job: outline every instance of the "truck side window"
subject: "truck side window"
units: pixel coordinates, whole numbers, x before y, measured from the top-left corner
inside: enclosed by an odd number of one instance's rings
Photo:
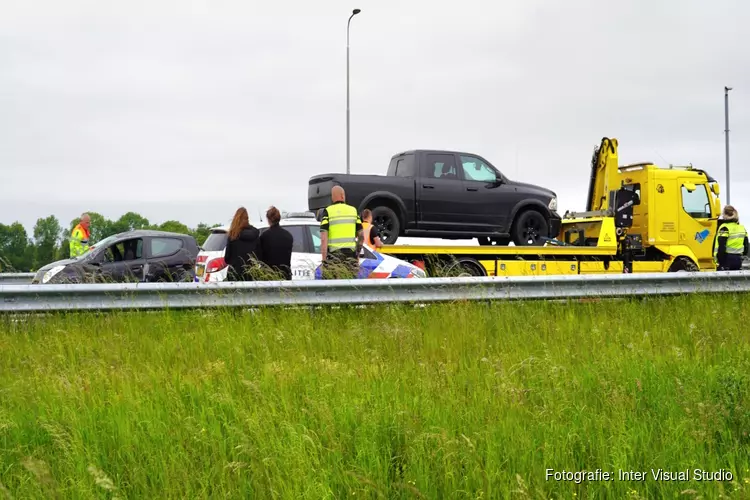
[[[398,159],[395,170],[395,176],[402,177],[414,177],[414,156],[410,154]]]
[[[465,180],[482,182],[487,183],[491,183],[497,181],[497,173],[478,158],[471,156],[463,156],[462,154],[461,158],[463,173]]]
[[[705,185],[696,185],[696,189],[691,192],[684,186],[681,186],[682,202],[683,209],[692,217],[698,219],[707,219],[711,217],[710,210],[710,204]]]
[[[434,178],[459,180],[460,178],[455,163],[455,156],[448,154],[428,154],[427,157],[425,177],[430,177]]]

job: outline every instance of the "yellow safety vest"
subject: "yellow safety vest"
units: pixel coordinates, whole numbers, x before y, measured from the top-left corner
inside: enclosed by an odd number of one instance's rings
[[[356,224],[361,221],[355,208],[344,203],[334,203],[326,208],[327,215],[322,218],[321,225],[328,223],[328,247],[332,250],[350,249],[356,251]]]
[[[85,254],[89,249],[89,232],[84,229],[79,223],[72,231],[70,242],[70,258],[75,257]]]
[[[727,254],[742,255],[744,250],[744,239],[747,235],[746,229],[740,224],[736,222],[726,222],[721,224],[718,230],[714,246],[713,253],[714,258],[716,259],[718,251],[718,243],[719,237],[724,237],[726,234],[726,243],[725,248]]]

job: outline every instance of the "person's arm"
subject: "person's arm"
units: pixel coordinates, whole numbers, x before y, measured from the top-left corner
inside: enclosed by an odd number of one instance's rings
[[[750,243],[748,239],[748,238],[747,234],[744,238],[744,242],[743,255],[748,256],[750,253]]]
[[[227,241],[227,246],[226,244],[224,255],[224,259],[226,264],[229,265],[233,257],[233,246],[231,241]]]
[[[717,250],[717,262],[722,262],[725,256],[726,252],[726,244],[728,236],[728,231],[724,228],[717,236],[718,249]]]
[[[370,233],[370,239],[373,243],[376,249],[381,248],[382,248],[383,244],[379,234],[379,231],[376,226],[371,226]]]
[[[327,209],[324,209],[322,214],[320,226],[321,250],[321,255],[322,261],[326,261],[328,246],[328,240],[329,218],[328,214]]]
[[[361,250],[363,246],[364,240],[363,228],[361,218],[358,214],[356,217],[355,230],[357,241],[355,251],[355,255],[359,255]]]

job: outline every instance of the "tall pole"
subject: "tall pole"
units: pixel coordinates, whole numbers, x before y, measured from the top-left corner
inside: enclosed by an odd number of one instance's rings
[[[362,10],[359,9],[354,9],[348,20],[347,27],[347,36],[346,59],[346,173],[350,174],[350,103],[349,68],[349,51],[350,53],[349,45],[349,30],[351,19]]]
[[[728,105],[728,92],[733,88],[725,86],[724,90],[725,90],[724,98],[725,102],[725,151],[726,185],[727,196],[726,197],[726,205],[730,204],[730,171],[729,148],[729,128]]]

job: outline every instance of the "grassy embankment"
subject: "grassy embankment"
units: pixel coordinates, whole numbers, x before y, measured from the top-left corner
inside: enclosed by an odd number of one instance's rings
[[[685,297],[628,302],[561,304],[544,303],[456,304],[415,309],[406,307],[327,311],[268,311],[237,316],[227,312],[80,315],[15,322],[0,318],[0,498],[352,498],[575,498],[626,498],[750,496],[749,306],[746,298]],[[655,481],[650,469],[731,471],[732,482]],[[576,471],[600,469],[615,474],[615,480],[580,483],[545,480],[545,469]],[[619,469],[649,472],[644,481],[619,481]]]

